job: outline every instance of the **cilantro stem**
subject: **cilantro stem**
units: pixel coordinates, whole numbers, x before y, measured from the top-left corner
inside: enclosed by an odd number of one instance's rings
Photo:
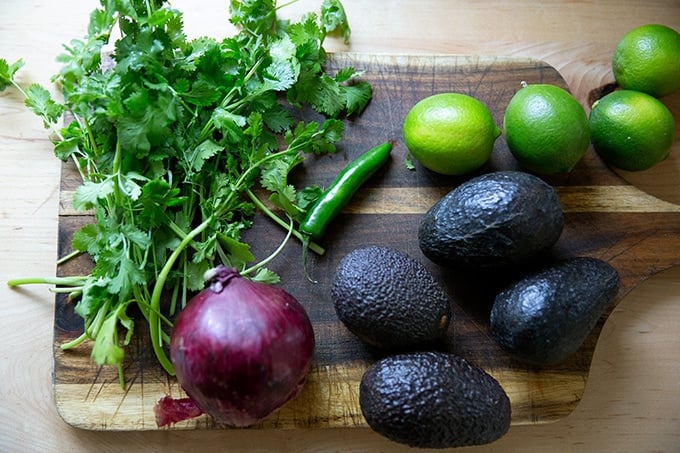
[[[240,272],[241,275],[246,275],[255,271],[263,267],[277,256],[285,247],[289,240],[294,229],[293,219],[289,217],[290,222],[287,226],[288,233],[284,239],[274,252],[264,259],[251,267]]]
[[[72,252],[57,260],[56,265],[60,265],[76,257],[82,255],[80,254],[84,253],[78,250],[76,250]]]
[[[135,287],[133,290],[134,298],[137,303],[137,305],[145,319],[148,321],[149,319],[150,306],[148,302],[150,296],[146,290],[146,286],[144,289],[145,294],[143,295],[139,287]],[[168,326],[172,326],[172,322],[165,316],[161,313],[158,313],[160,321],[164,323]],[[164,339],[168,339],[167,335],[163,335]]]
[[[203,232],[210,224],[214,219],[210,217],[203,222],[186,235],[170,256],[161,270],[156,280],[149,305],[150,309],[148,315],[151,341],[153,349],[159,362],[168,374],[174,376],[174,368],[162,347],[162,340],[160,324],[160,301],[163,291],[165,283],[176,261],[193,239]]]
[[[74,339],[68,342],[60,344],[60,348],[63,350],[67,350],[75,347],[81,344],[90,338],[88,333],[85,330],[81,335]]]
[[[276,6],[275,10],[278,11],[278,10],[294,4],[297,3],[298,0],[291,0],[291,1],[277,5]]]
[[[150,17],[153,13],[154,12],[152,8],[151,4],[152,3],[148,0],[144,3],[146,4],[147,12],[147,16]]]
[[[78,297],[82,292],[82,287],[77,287],[79,288],[73,287],[68,288],[54,287],[56,288],[51,288],[50,291],[54,293],[58,293],[69,294],[69,297],[74,298]]]
[[[11,287],[32,284],[45,284],[62,286],[73,287],[82,287],[85,283],[88,277],[78,276],[72,276],[70,277],[28,277],[8,280],[7,285]]]
[[[170,219],[168,219],[167,224],[172,231],[181,239],[182,239],[187,236],[186,235],[185,231],[173,221]]]
[[[288,225],[262,202],[249,188],[246,193],[256,206],[260,210],[276,223],[282,227],[288,230]],[[325,253],[325,249],[317,243],[309,241],[309,249],[313,251],[319,255],[323,255]],[[296,238],[302,242],[305,240],[302,234],[297,230],[293,228],[292,233]]]
[[[84,121],[76,113],[71,110],[71,113],[81,129],[85,131],[88,145],[91,149],[91,153],[95,156],[99,154],[99,149],[96,138],[88,121]],[[90,158],[83,159],[86,163],[87,167],[86,174],[82,169],[77,154],[72,152],[71,156],[72,160],[80,175],[82,180],[84,181],[91,175],[98,172],[96,166],[94,159]],[[85,157],[85,153],[80,152]]]

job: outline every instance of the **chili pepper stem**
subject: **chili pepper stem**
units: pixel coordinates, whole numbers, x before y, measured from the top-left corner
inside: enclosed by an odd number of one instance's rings
[[[308,235],[304,234],[302,236],[302,265],[304,273],[309,282],[317,285],[318,281],[312,278],[307,266],[308,260],[307,261],[308,256],[308,252],[309,246],[311,242],[311,238]]]

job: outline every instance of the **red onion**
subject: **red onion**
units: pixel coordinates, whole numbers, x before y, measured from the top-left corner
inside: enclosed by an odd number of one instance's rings
[[[212,271],[208,287],[192,298],[177,318],[171,335],[170,356],[179,383],[198,408],[211,416],[219,424],[240,427],[250,426],[266,418],[296,396],[302,388],[311,365],[315,341],[311,323],[305,310],[295,298],[281,288],[245,279],[235,270],[219,266]],[[157,421],[176,422],[178,417],[157,415]]]
[[[158,426],[164,426],[189,419],[203,414],[203,412],[195,403],[191,398],[182,398],[174,399],[169,396],[162,397],[154,407],[154,412],[156,420]]]

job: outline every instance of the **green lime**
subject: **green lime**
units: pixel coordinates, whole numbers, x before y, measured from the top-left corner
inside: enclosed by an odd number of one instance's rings
[[[676,128],[672,114],[662,102],[648,94],[632,90],[618,90],[605,96],[594,103],[589,118],[593,147],[605,162],[620,169],[631,171],[638,171],[648,169],[668,156],[674,139]]]
[[[532,172],[544,174],[569,173],[584,155],[590,143],[589,136],[588,119],[584,109],[568,92],[557,86],[546,84],[523,84],[522,88],[512,97],[506,109],[504,119],[504,131],[509,149],[521,165]]]
[[[664,96],[672,93],[680,88],[680,33],[664,25],[651,24],[641,26],[631,30],[622,37],[615,49],[612,60],[612,67],[615,78],[621,88],[626,89],[641,91],[656,97]]]
[[[406,115],[403,125],[403,134],[407,148],[415,160],[425,167],[435,172],[447,175],[460,175],[474,171],[483,165],[489,158],[493,150],[494,143],[501,132],[494,122],[491,112],[482,102],[470,96],[458,93],[440,93],[425,98],[416,103]]]

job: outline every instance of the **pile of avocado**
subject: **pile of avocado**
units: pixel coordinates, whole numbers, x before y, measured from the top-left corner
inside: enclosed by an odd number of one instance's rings
[[[443,448],[487,444],[500,438],[508,431],[511,419],[511,402],[499,382],[478,366],[452,353],[437,351],[437,345],[445,337],[452,315],[450,298],[422,263],[401,251],[384,246],[374,245],[353,250],[340,261],[332,282],[331,294],[338,317],[348,329],[367,344],[391,352],[367,368],[360,385],[360,406],[365,419],[373,430],[394,441],[416,447]],[[554,188],[536,176],[520,171],[497,171],[473,178],[457,186],[431,207],[421,220],[418,236],[419,248],[428,259],[441,266],[483,272],[515,269],[549,250],[559,240],[564,224],[563,212]],[[596,258],[572,257],[523,274],[497,294],[490,313],[489,332],[496,342],[514,358],[538,366],[559,364],[578,350],[618,291],[619,275],[611,265]]]

